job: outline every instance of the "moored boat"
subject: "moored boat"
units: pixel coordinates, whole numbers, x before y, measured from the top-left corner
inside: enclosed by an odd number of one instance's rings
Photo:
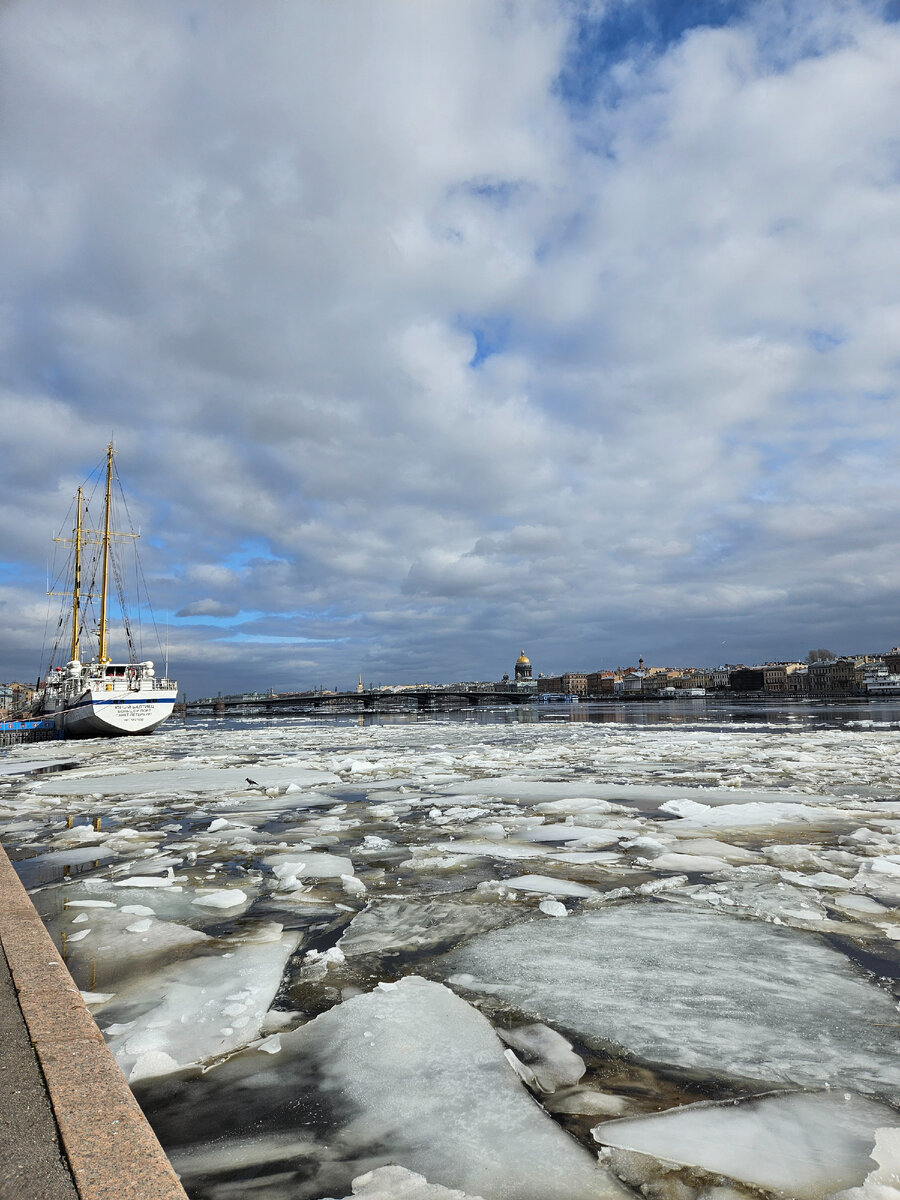
[[[46,674],[35,695],[34,712],[51,719],[69,737],[116,736],[149,733],[171,715],[177,695],[177,684],[164,676],[157,677],[152,660],[140,661],[125,607],[121,586],[122,574],[114,560],[112,549],[116,539],[137,537],[133,532],[124,533],[110,529],[114,472],[114,448],[111,442],[107,448],[103,527],[96,530],[85,528],[83,488],[78,489],[75,500],[75,519],[71,538],[57,539],[70,542],[73,548],[71,589],[59,594],[71,599],[69,657],[63,666],[52,665],[61,645],[55,645]],[[117,582],[129,655],[114,662],[109,654],[108,590],[111,570]],[[100,604],[96,655],[84,662],[79,654],[85,634],[85,603],[99,599]],[[99,594],[93,594],[93,581],[83,588],[84,549],[91,544],[99,550],[92,563],[94,577],[99,573]]]

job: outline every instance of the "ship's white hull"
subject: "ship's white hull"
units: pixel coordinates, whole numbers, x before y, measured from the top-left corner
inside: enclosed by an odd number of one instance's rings
[[[178,691],[158,688],[136,691],[116,692],[87,688],[78,697],[67,700],[45,697],[43,715],[52,718],[57,728],[63,730],[67,738],[135,735],[150,733],[172,713]]]

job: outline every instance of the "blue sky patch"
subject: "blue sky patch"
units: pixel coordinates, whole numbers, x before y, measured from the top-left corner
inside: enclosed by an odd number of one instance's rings
[[[600,15],[586,7],[573,21],[573,29],[564,64],[557,81],[558,94],[574,108],[590,106],[608,83],[607,74],[618,62],[629,58],[660,54],[691,30],[700,27],[717,28],[740,21],[754,5],[750,0],[613,0]]]
[[[488,358],[502,352],[507,348],[510,334],[510,322],[508,318],[500,317],[488,317],[469,321],[460,319],[459,327],[475,339],[475,351],[468,365],[472,368],[477,368]]]
[[[279,635],[251,634],[240,632],[226,639],[230,642],[268,644],[292,643],[301,644],[328,645],[337,644],[346,640],[342,638],[311,638],[298,635]]]
[[[262,540],[244,541],[239,548],[224,557],[221,561],[221,565],[238,570],[245,568],[255,562],[263,561],[274,562],[280,562],[285,561],[273,552],[268,543]]]
[[[519,180],[491,180],[487,178],[470,180],[460,185],[457,190],[489,202],[499,209],[506,209],[516,200],[522,198],[525,193],[533,190],[533,185],[525,181]]]
[[[846,339],[846,335],[837,330],[813,329],[807,332],[807,339],[817,352],[826,353],[833,350],[842,344]]]

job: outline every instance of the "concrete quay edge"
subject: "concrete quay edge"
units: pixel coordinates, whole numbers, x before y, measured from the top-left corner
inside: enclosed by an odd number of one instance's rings
[[[40,1066],[60,1135],[61,1146],[81,1200],[188,1200],[187,1195],[129,1087],[5,851],[0,846],[0,939],[30,1039]]]

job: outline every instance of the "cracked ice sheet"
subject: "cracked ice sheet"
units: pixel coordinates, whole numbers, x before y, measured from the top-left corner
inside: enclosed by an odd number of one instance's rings
[[[292,784],[299,788],[340,783],[339,777],[329,772],[298,768],[249,765],[245,767],[162,767],[152,770],[76,777],[74,771],[29,783],[29,789],[40,794],[49,793],[60,796],[121,795],[139,795],[163,792],[204,792],[223,793],[248,791],[248,776],[263,787],[288,787]],[[302,793],[293,793],[299,802]]]
[[[281,1035],[282,1053],[261,1064],[252,1052],[213,1071],[206,1077],[214,1088],[218,1082],[229,1092],[242,1080],[248,1088],[263,1069],[280,1096],[281,1114],[295,1114],[298,1142],[308,1135],[295,1098],[318,1089],[317,1112],[331,1115],[333,1126],[324,1135],[320,1154],[310,1155],[323,1177],[298,1187],[294,1195],[310,1199],[326,1194],[339,1195],[365,1162],[364,1171],[391,1163],[421,1175],[432,1184],[489,1200],[626,1200],[631,1194],[581,1146],[571,1138],[530,1097],[506,1059],[502,1045],[483,1015],[441,985],[410,975],[397,984],[381,984],[372,992],[349,999],[292,1033]],[[208,1170],[211,1154],[222,1143],[220,1126],[215,1143],[176,1150],[171,1154],[189,1189],[195,1154]],[[229,1119],[267,1128],[277,1118],[244,1113],[238,1107]],[[334,1174],[334,1157],[340,1154],[346,1183],[339,1186]]]
[[[826,933],[844,933],[855,936],[861,933],[871,935],[872,931],[863,929],[857,924],[832,920],[821,895],[812,888],[793,886],[778,879],[777,875],[751,867],[751,874],[744,876],[735,871],[727,881],[708,885],[694,885],[672,894],[671,902],[748,914],[767,922]]]
[[[129,1082],[148,1077],[169,1074],[187,1065],[208,1063],[254,1041],[279,986],[286,963],[299,944],[299,934],[281,934],[280,927],[266,940],[233,944],[233,950],[214,957],[196,957],[147,975],[134,977],[127,988],[122,988],[102,1013],[102,1026],[108,1043]]]
[[[128,905],[140,905],[148,908],[157,916],[165,920],[187,921],[200,919],[200,912],[193,904],[194,890],[176,883],[170,886],[122,886],[123,879],[114,881],[99,877],[89,877],[51,885],[43,889],[34,896],[34,902],[45,922],[58,915],[68,906],[93,905],[99,902],[117,907]]]
[[[372,903],[354,917],[343,933],[338,946],[347,957],[371,954],[396,954],[402,952],[416,953],[443,948],[516,919],[519,915],[507,908],[494,905],[456,903],[436,900],[412,901],[386,900]]]
[[[479,936],[441,961],[451,984],[495,996],[596,1046],[618,1045],[645,1062],[705,1076],[722,1076],[738,1081],[818,1087],[833,1085],[900,1099],[900,1045],[896,1036],[897,1010],[889,995],[870,983],[840,955],[815,935],[651,901],[499,930]]]
[[[148,964],[179,957],[210,941],[206,934],[184,926],[156,919],[149,906],[123,902],[127,911],[119,911],[112,907],[82,907],[77,904],[64,910],[56,921],[48,924],[51,931],[67,936],[66,964],[71,973],[83,983],[91,982],[92,987],[115,988],[118,981],[146,968]],[[72,946],[71,935],[89,929],[89,936]]]
[[[890,1107],[847,1093],[819,1092],[761,1096],[738,1102],[694,1104],[651,1116],[604,1122],[591,1131],[601,1144],[720,1174],[737,1181],[789,1195],[794,1200],[814,1200],[863,1182],[874,1167],[871,1156],[878,1128],[893,1125],[899,1118]]]
[[[829,807],[805,802],[806,798],[797,798],[797,802],[785,800],[785,793],[764,802],[760,801],[757,795],[737,802],[716,801],[717,807],[710,807],[705,792],[698,792],[696,796],[704,802],[685,798],[669,800],[660,805],[660,810],[679,818],[666,824],[666,831],[677,837],[695,830],[701,831],[709,829],[750,830],[762,829],[772,826],[845,826],[852,828],[860,823],[860,816],[835,804]]]
[[[439,790],[446,795],[492,797],[528,804],[572,799],[581,805],[584,800],[603,800],[649,808],[660,807],[667,802],[694,799],[707,806],[748,804],[753,803],[762,805],[784,803],[790,792],[732,788],[711,788],[680,784],[619,784],[585,783],[580,780],[567,782],[544,782],[513,777],[475,779],[445,786]],[[830,805],[836,801],[832,796],[805,794],[794,797],[798,802],[811,805],[821,804]]]
[[[299,851],[295,849],[272,854],[263,859],[264,864],[272,869],[279,882],[279,886],[288,889],[295,885],[297,879],[339,879],[344,875],[352,876],[354,872],[353,864],[350,858],[325,852],[309,851]]]

